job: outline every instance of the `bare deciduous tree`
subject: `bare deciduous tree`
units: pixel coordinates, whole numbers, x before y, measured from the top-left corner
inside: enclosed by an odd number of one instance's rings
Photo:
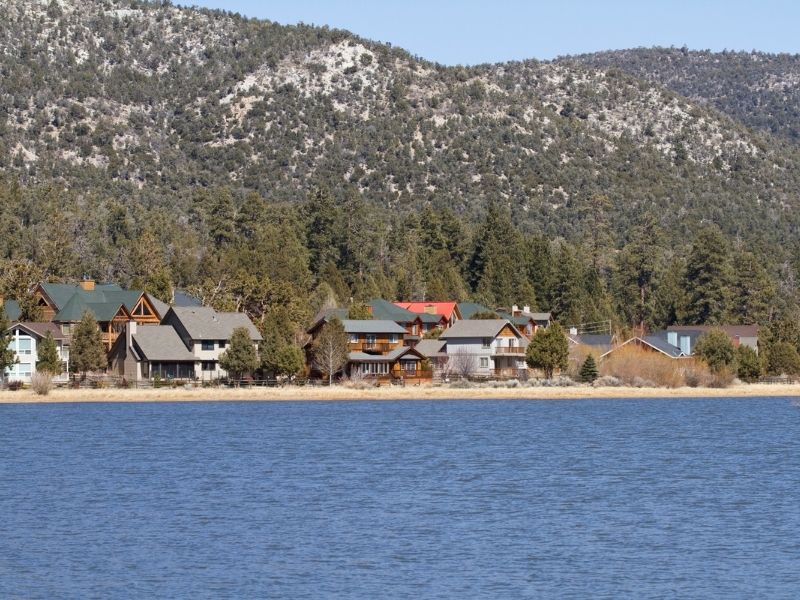
[[[348,339],[341,322],[336,318],[324,325],[314,345],[312,364],[319,371],[328,378],[329,386],[332,382],[334,375],[340,371],[346,364],[348,359]]]
[[[477,356],[464,349],[458,349],[449,358],[445,367],[448,372],[452,372],[464,379],[475,373],[477,369]]]

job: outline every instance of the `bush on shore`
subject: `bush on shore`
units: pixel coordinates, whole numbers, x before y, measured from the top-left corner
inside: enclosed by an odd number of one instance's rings
[[[674,388],[686,386],[695,387],[706,387],[710,386],[723,387],[730,384],[733,378],[730,371],[724,370],[716,376],[712,375],[707,365],[701,361],[693,359],[672,359],[662,354],[630,344],[616,350],[601,363],[600,370],[601,378],[610,377],[618,379],[622,384],[637,387],[661,387]]]
[[[50,373],[43,371],[38,371],[31,376],[31,387],[36,394],[42,396],[48,395],[53,388],[53,379]]]

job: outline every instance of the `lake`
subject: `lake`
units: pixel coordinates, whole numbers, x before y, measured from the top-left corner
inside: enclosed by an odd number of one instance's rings
[[[645,400],[97,404],[1,405],[0,413],[0,597],[41,598],[527,598],[800,597],[800,410],[790,398]]]

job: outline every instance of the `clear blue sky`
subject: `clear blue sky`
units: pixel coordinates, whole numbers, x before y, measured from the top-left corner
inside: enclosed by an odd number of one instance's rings
[[[546,2],[539,0],[311,0],[195,0],[191,2],[175,0],[179,3],[220,8],[285,24],[301,22],[347,29],[365,38],[392,43],[424,58],[446,64],[472,64],[529,58],[548,59],[559,55],[643,46],[687,46],[692,49],[762,50],[769,52],[800,53],[800,0],[550,0]]]

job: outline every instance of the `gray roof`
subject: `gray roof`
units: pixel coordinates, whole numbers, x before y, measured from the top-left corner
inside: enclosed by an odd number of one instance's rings
[[[249,331],[252,340],[259,341],[263,339],[257,328],[244,313],[230,312],[218,312],[209,307],[179,307],[175,306],[170,309],[181,322],[193,340],[229,340],[236,328],[243,327]]]
[[[505,319],[489,319],[487,320],[460,320],[441,334],[439,339],[444,340],[458,338],[493,338],[507,325],[511,326],[520,338],[521,336],[517,329]]]
[[[444,348],[446,345],[446,341],[438,339],[423,339],[413,347],[415,350],[424,356],[428,357],[444,355]]]
[[[158,314],[159,318],[163,318],[169,309],[170,305],[149,294],[145,294],[151,303]]]
[[[388,301],[378,298],[374,298],[368,303],[372,310],[373,318],[387,320],[391,320],[397,322],[412,322],[416,319],[418,315],[412,312],[398,306]]]
[[[139,326],[136,333],[132,337],[135,348],[143,359],[150,361],[169,362],[195,362],[195,357],[188,349],[172,326],[153,325],[151,326]]]
[[[672,345],[662,338],[656,335],[647,335],[649,336],[635,337],[631,338],[619,346],[609,349],[602,354],[601,357],[607,356],[616,350],[630,343],[636,343],[648,346],[653,349],[672,358],[679,358],[687,356],[678,348]]]
[[[347,359],[351,362],[393,362],[412,350],[408,347],[399,347],[386,354],[369,354],[362,352],[350,352]],[[416,360],[420,359],[416,356],[411,357]]]
[[[384,320],[360,320],[342,319],[342,324],[346,333],[366,333],[371,334],[386,333],[405,334],[405,329],[394,321]]]

